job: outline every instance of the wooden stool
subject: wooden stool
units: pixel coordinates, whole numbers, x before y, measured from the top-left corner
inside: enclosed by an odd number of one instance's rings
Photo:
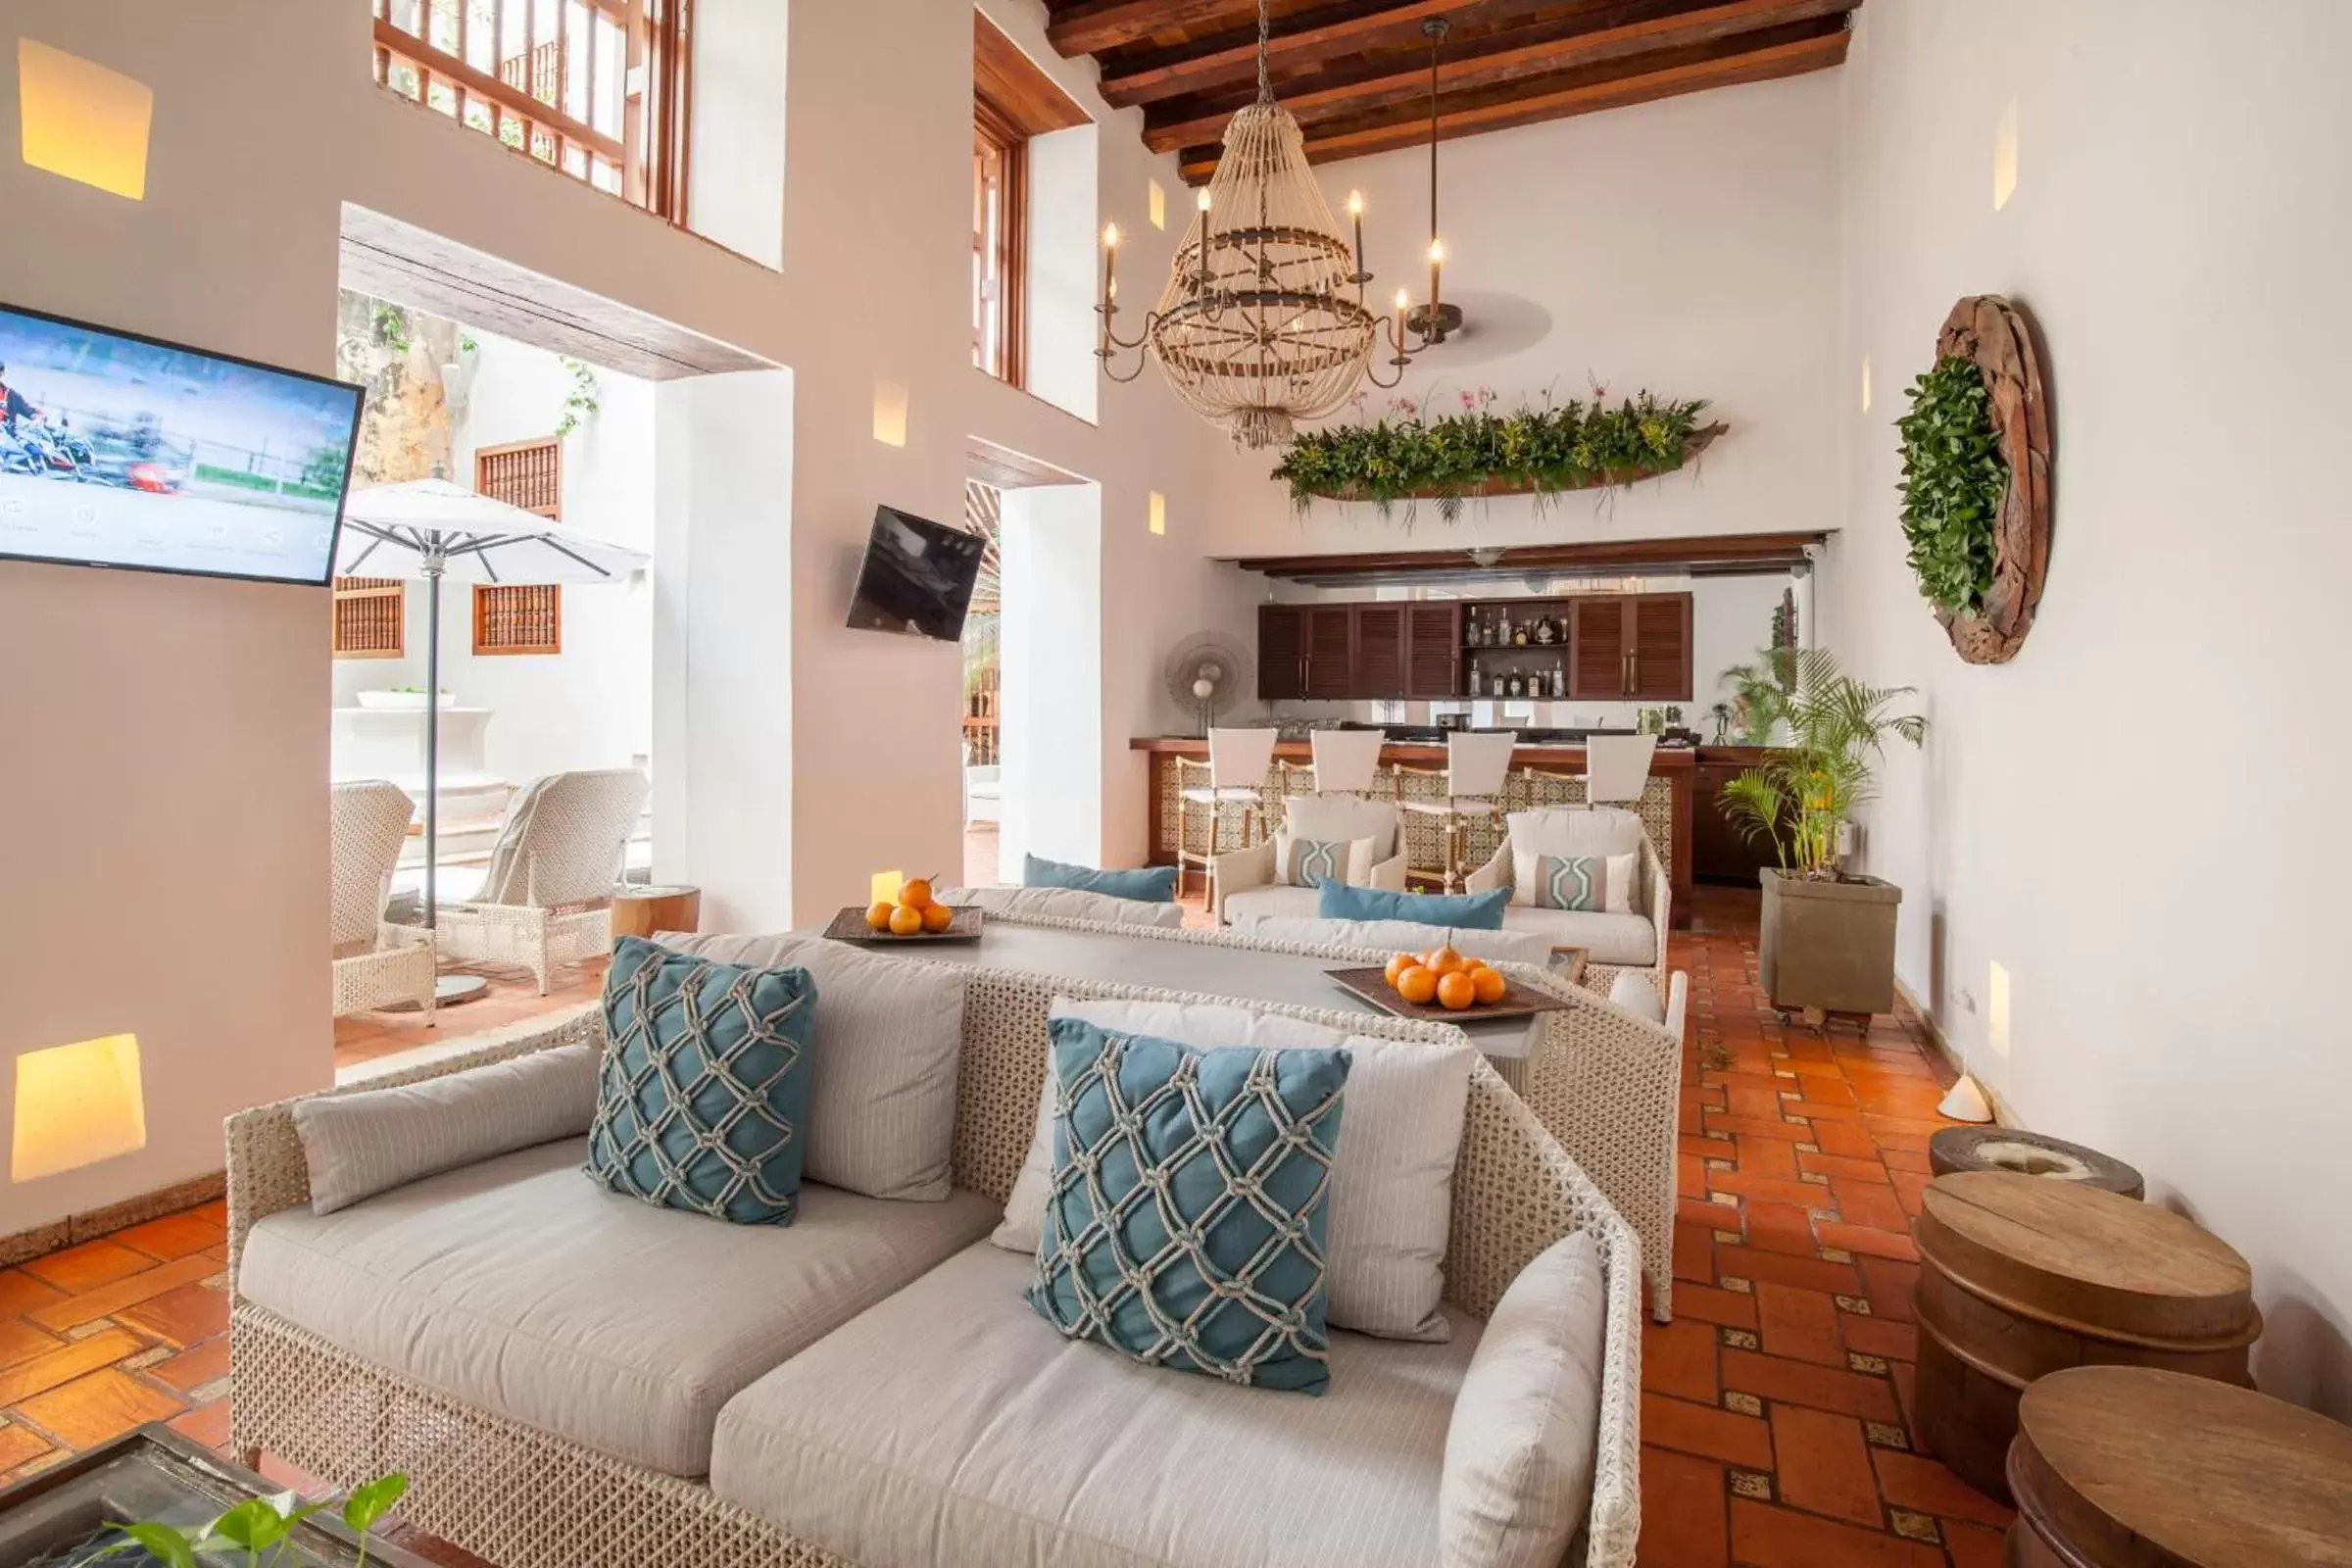
[[[1948,1127],[1932,1136],[1929,1151],[1932,1172],[1937,1176],[1976,1170],[2007,1170],[2046,1179],[2079,1182],[2135,1200],[2144,1198],[2144,1182],[2138,1170],[2095,1150],[2043,1135],[1997,1127]]]
[[[611,913],[611,932],[615,940],[627,934],[649,939],[659,932],[695,933],[699,928],[701,891],[695,887],[631,886],[614,892]]]
[[[2352,1565],[2352,1429],[2260,1394],[2200,1378],[2138,1367],[2095,1366],[2057,1371],[2026,1390],[2006,1469],[2019,1512],[2005,1540],[2007,1568],[2251,1568],[2255,1565]]]
[[[1971,1485],[2006,1501],[2005,1458],[2016,1432],[2019,1396],[2034,1380],[2064,1367],[2102,1362],[2153,1366],[2239,1385],[2248,1385],[2248,1349],[2262,1330],[2246,1261],[2221,1241],[2172,1212],[2088,1186],[2003,1171],[1960,1173],[1932,1181],[1912,1229],[1922,1265],[1914,1296],[1919,1333],[1916,1420],[1921,1444]]]

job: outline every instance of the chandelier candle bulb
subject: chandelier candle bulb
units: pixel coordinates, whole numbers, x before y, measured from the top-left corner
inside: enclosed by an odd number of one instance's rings
[[[1363,228],[1364,200],[1360,191],[1350,191],[1347,204],[1353,230],[1352,259],[1359,291],[1369,279],[1369,274],[1364,266]]]
[[[1445,251],[1442,241],[1434,239],[1429,250],[1430,271],[1430,321],[1432,335],[1438,330],[1437,323],[1441,301],[1441,279]]]
[[[1212,286],[1213,276],[1211,265],[1211,238],[1213,225],[1211,189],[1204,185],[1198,191],[1197,202],[1200,215],[1200,263],[1199,278],[1199,292],[1205,293]]]

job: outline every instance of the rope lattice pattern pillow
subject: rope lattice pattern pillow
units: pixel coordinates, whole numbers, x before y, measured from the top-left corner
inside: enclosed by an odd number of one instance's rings
[[[1031,1301],[1067,1337],[1100,1343],[1144,1361],[1249,1385],[1320,1394],[1328,1388],[1327,1203],[1350,1054],[1342,1050],[1198,1051],[1171,1042],[1102,1030],[1081,1019],[1056,1017],[1051,1024],[1056,1101],[1054,1169]]]
[[[609,1044],[602,1063],[587,1173],[605,1186],[660,1205],[696,1211],[735,1223],[791,1224],[797,1210],[810,1094],[809,1034],[816,1002],[815,984],[806,969],[761,969],[710,961],[625,937],[615,948],[604,997]]]

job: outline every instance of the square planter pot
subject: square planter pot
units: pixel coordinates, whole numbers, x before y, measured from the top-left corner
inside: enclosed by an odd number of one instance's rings
[[[1759,966],[1761,984],[1775,1008],[1870,1014],[1893,1012],[1893,964],[1899,887],[1873,877],[1832,883],[1788,876],[1775,866],[1760,870],[1763,897]]]

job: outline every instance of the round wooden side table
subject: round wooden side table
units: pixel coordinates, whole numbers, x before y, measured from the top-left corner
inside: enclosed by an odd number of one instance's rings
[[[2007,1172],[1972,1172],[1940,1177],[1930,1184],[1912,1230],[1922,1265],[1914,1296],[1919,1332],[1916,1418],[1922,1445],[1971,1485],[2006,1501],[2005,1460],[2017,1430],[2018,1397],[2036,1378],[2082,1363],[2143,1365],[2247,1385],[2249,1348],[2262,1332],[2247,1263],[2222,1241],[2165,1209],[2088,1186]]]
[[[2144,1198],[2144,1181],[2137,1169],[2093,1149],[2049,1136],[1995,1126],[1945,1127],[1932,1136],[1929,1151],[1932,1174],[1938,1176],[1974,1170],[2008,1170],[2051,1180],[2080,1182],[2135,1199]]]
[[[2345,1568],[2352,1563],[2352,1428],[2247,1389],[2145,1367],[2094,1366],[2053,1372],[2025,1392],[2007,1469],[2018,1511],[2005,1543],[2007,1568]]]
[[[632,886],[615,892],[612,901],[611,929],[614,941],[626,934],[648,939],[659,932],[693,933],[699,929],[701,891],[695,887]]]

